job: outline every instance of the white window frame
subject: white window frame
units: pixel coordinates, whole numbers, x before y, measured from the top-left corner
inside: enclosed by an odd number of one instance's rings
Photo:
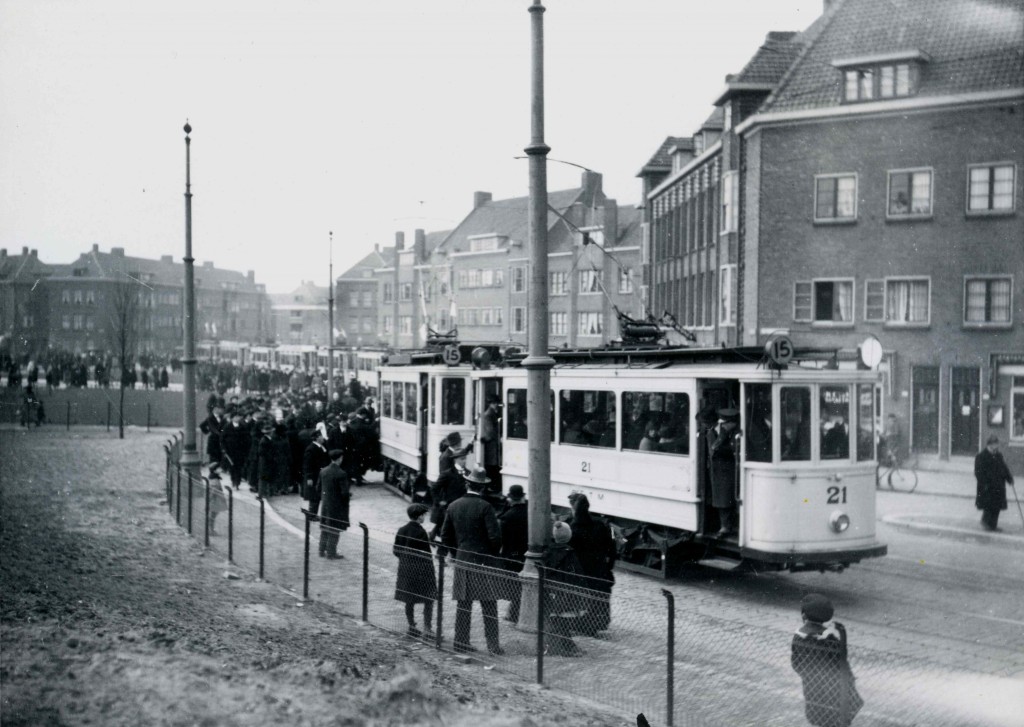
[[[1018,176],[1017,165],[1011,161],[997,161],[971,164],[967,165],[965,209],[966,214],[972,216],[989,216],[1010,215],[1016,212]],[[993,169],[999,167],[1011,167],[1013,174],[1010,208],[1001,208],[971,209],[971,171],[980,168]],[[990,197],[992,192],[990,186],[989,191]]]
[[[619,268],[618,293],[624,295],[630,295],[634,293],[635,287],[633,283],[633,271],[632,267],[624,266]]]
[[[511,322],[511,333],[526,333],[526,308],[522,306],[516,306],[512,308]]]
[[[930,319],[932,310],[931,299],[931,280],[930,276],[893,276],[885,278],[885,305],[886,315],[885,326],[893,328],[925,328],[930,326]],[[888,316],[890,284],[902,282],[919,282],[926,281],[928,288],[927,320],[908,322],[890,320]]]
[[[604,323],[602,314],[598,311],[580,311],[577,315],[577,335],[581,337],[596,338],[604,337]],[[596,320],[598,332],[592,333],[584,331],[585,326],[584,321],[590,322]]]
[[[392,329],[392,315],[384,315],[382,318],[382,333],[390,333]]]
[[[886,314],[886,300],[885,295],[886,287],[884,279],[869,279],[865,281],[863,319],[866,322],[884,323]],[[872,297],[876,297],[881,296],[880,315],[872,317],[870,304]],[[876,286],[876,290],[872,291],[872,285]]]
[[[739,177],[738,172],[734,170],[725,172],[721,176],[721,186],[720,207],[721,211],[720,222],[720,235],[737,232],[738,228],[738,215]]]
[[[513,293],[523,293],[527,291],[527,283],[526,266],[517,266],[512,269],[512,274],[511,289]]]
[[[1014,403],[1016,399],[1015,392],[1024,396],[1024,385],[1020,385],[1016,383],[1016,379],[1024,379],[1024,375],[1011,373],[1011,385],[1009,391],[1009,412],[1007,421],[1008,431],[1008,441],[1016,443],[1024,443],[1024,436],[1014,436],[1014,425],[1016,414]]]
[[[1012,327],[1013,323],[1014,301],[1013,302],[1014,282],[1013,275],[1001,274],[965,274],[963,288],[962,323],[964,327],[975,329],[1007,329]],[[980,280],[990,281],[995,280],[1009,281],[1010,297],[1007,310],[1010,317],[1005,321],[967,321],[968,283]]]
[[[410,315],[404,315],[399,317],[399,324],[400,328],[399,333],[402,335],[411,335],[413,326],[412,327],[413,317]]]
[[[568,294],[568,271],[554,271],[549,273],[549,296],[564,296]],[[555,280],[561,281],[558,286],[555,285]]]
[[[564,311],[554,311],[549,313],[549,336],[568,336],[568,313]],[[555,325],[556,319],[560,325]]]
[[[888,170],[887,177],[886,206],[886,220],[917,220],[931,218],[934,213],[934,186],[935,180],[934,167],[917,167],[913,168],[897,169]],[[908,174],[910,179],[911,197],[908,201],[908,213],[894,213],[891,209],[892,179],[894,174]],[[927,173],[929,177],[928,212],[913,212],[913,175]]]
[[[736,280],[737,264],[728,264],[720,266],[719,273],[719,325],[725,327],[736,326],[736,301],[734,291],[734,284]]]
[[[815,224],[851,224],[857,222],[859,210],[859,175],[855,171],[814,175],[812,192],[813,220]],[[819,180],[826,179],[844,179],[852,178],[854,182],[853,197],[853,212],[851,217],[818,217],[818,206],[817,201]],[[835,208],[838,215],[838,182]]]
[[[580,270],[578,278],[579,282],[579,295],[600,295],[602,286],[601,275],[601,271],[595,270]],[[590,290],[591,285],[590,280],[596,282],[597,290]],[[588,282],[584,283],[587,278]]]
[[[856,283],[854,278],[828,278],[815,278],[808,280],[794,281],[793,314],[793,321],[809,323],[816,327],[846,328],[855,326],[856,296]],[[825,284],[849,283],[851,296],[850,307],[850,320],[819,320],[817,316],[816,303],[817,298],[816,291],[818,284]],[[809,312],[807,318],[798,315],[802,307],[797,302],[800,295],[799,289],[800,285],[809,286],[809,300],[806,307]]]

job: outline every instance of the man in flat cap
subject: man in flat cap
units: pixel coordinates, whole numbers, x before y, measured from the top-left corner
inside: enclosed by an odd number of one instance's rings
[[[337,553],[337,549],[340,533],[349,527],[350,482],[348,473],[341,467],[345,452],[339,449],[329,451],[331,463],[321,470],[319,477],[319,487],[322,499],[320,520],[321,524],[321,535],[318,549],[320,557],[331,559],[339,559],[344,557]]]
[[[717,436],[710,440],[711,480],[712,505],[718,513],[720,529],[717,534],[720,537],[730,537],[736,533],[736,507],[735,492],[736,438],[738,434],[738,412],[730,407],[718,410]]]

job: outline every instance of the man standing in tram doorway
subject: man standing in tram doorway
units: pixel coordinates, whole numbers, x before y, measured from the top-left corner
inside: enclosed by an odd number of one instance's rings
[[[719,516],[720,529],[717,534],[718,538],[735,535],[737,528],[736,517],[735,484],[736,447],[735,440],[738,435],[738,410],[727,407],[718,411],[717,435],[710,440],[712,506],[716,509]]]
[[[1013,484],[1014,480],[999,450],[999,437],[993,434],[988,437],[985,449],[975,456],[974,472],[977,482],[976,508],[982,511],[981,523],[986,531],[999,531],[998,522],[1000,511],[1007,509],[1006,484]]]

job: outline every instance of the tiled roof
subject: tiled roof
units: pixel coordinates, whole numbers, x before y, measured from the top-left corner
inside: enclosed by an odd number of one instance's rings
[[[796,32],[773,31],[768,34],[765,40],[752,57],[740,72],[726,79],[731,83],[758,84],[775,84],[779,82],[786,71],[792,64],[803,46]]]
[[[471,236],[493,233],[526,243],[528,235],[528,196],[503,200],[489,201],[472,210],[462,222],[448,236],[443,247],[450,251],[455,242]],[[571,206],[582,194],[581,187],[568,190],[548,192],[548,202],[550,206],[561,211]],[[549,228],[557,221],[558,217],[549,210],[548,217]]]
[[[669,136],[665,140],[654,154],[642,168],[636,176],[642,176],[646,173],[651,172],[658,172],[670,170],[672,166],[672,162],[670,154],[670,150],[676,147],[693,149],[693,142],[691,137],[679,137]]]
[[[138,273],[148,277],[145,282],[173,286],[182,286],[184,279],[184,264],[179,262],[137,257],[93,250],[89,250],[68,266],[59,266],[60,270],[54,272],[53,277],[65,277],[74,275],[75,270],[85,269],[84,278],[110,278],[118,271]],[[194,266],[194,276],[197,288],[219,288],[224,284],[231,284],[241,290],[253,288],[246,275],[238,271],[227,270],[199,263]]]
[[[37,255],[21,254],[22,255],[7,256],[0,266],[0,280],[9,281],[23,281],[32,282],[40,277],[53,275],[55,267],[42,262],[38,259]]]
[[[268,294],[272,308],[305,307],[323,307],[326,311],[329,292],[327,286],[318,286],[310,282],[304,282],[290,292],[281,294]]]
[[[831,64],[837,59],[919,51],[927,55],[916,96],[923,97],[1024,87],[1024,0],[836,0],[831,11],[812,27],[818,32],[761,110],[778,112],[831,107],[841,104],[842,72]]]
[[[724,109],[720,106],[716,106],[709,116],[701,125],[700,130],[722,130],[724,127]]]
[[[640,245],[642,241],[641,228],[641,223],[642,219],[641,212],[635,205],[618,205],[618,226],[617,237],[615,243],[616,246],[631,246]]]

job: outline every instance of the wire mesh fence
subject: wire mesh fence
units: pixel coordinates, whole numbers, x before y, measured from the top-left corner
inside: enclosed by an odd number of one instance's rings
[[[169,512],[179,525],[231,563],[294,592],[297,598],[317,600],[387,631],[453,653],[470,653],[478,660],[510,674],[592,699],[629,714],[644,712],[652,724],[676,725],[785,726],[802,724],[869,725],[976,725],[968,700],[950,698],[951,683],[960,695],[986,679],[997,679],[930,658],[926,644],[908,645],[904,653],[847,645],[843,629],[831,621],[809,637],[770,625],[731,620],[677,599],[668,588],[616,590],[610,582],[588,579],[574,566],[519,573],[522,564],[488,555],[449,552],[426,539],[356,523],[325,523],[309,513],[299,526],[287,521],[244,484],[236,491],[227,480],[190,477],[180,468],[181,440],[176,436],[166,444],[167,470],[164,484]],[[566,565],[566,561],[547,557],[544,563]]]

